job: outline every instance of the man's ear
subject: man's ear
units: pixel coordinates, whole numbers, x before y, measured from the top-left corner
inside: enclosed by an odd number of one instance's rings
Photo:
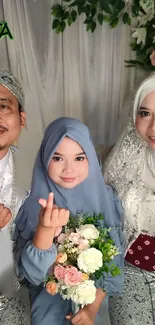
[[[23,129],[26,125],[26,113],[24,112],[20,112],[20,118],[21,126]]]

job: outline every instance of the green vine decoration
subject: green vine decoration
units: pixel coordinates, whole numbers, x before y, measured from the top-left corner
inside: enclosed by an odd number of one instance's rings
[[[57,4],[52,7],[51,15],[54,17],[52,28],[58,33],[63,33],[67,26],[71,26],[81,14],[83,18],[83,24],[86,25],[86,31],[90,31],[93,33],[96,29],[98,25],[103,25],[104,22],[108,23],[111,28],[115,28],[120,21],[131,26],[131,30],[132,40],[130,45],[132,50],[136,52],[136,60],[124,61],[127,63],[127,67],[136,67],[150,71],[155,71],[155,0],[74,0],[63,0],[61,4]]]

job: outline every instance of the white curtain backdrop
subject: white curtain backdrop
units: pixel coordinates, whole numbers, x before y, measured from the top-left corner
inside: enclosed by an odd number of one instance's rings
[[[129,46],[130,40],[130,29],[122,24],[114,29],[110,29],[105,23],[102,27],[98,26],[94,34],[85,31],[81,17],[71,28],[67,28],[63,35],[58,35],[52,31],[52,19],[50,15],[51,7],[56,2],[49,0],[0,0],[0,21],[6,21],[14,37],[14,41],[6,37],[0,40],[0,68],[5,68],[10,69],[19,80],[24,88],[26,100],[27,124],[27,131],[23,131],[19,144],[20,148],[18,156],[18,170],[21,182],[25,187],[29,187],[34,159],[42,138],[45,127],[54,119],[61,116],[69,116],[76,117],[84,121],[90,128],[95,145],[103,144],[110,145],[116,142],[118,125],[120,125],[120,118],[124,108],[123,104],[126,98],[133,89],[135,82],[135,69],[126,69],[124,59],[130,59],[133,55]]]

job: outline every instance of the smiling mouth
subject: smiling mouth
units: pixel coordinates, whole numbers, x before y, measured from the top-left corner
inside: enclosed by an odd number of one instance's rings
[[[150,139],[154,141],[155,141],[155,136],[149,136]]]
[[[75,177],[73,178],[62,178],[61,176],[61,178],[64,182],[69,183],[73,182],[76,178]]]
[[[148,136],[150,144],[150,145],[154,145],[155,143],[155,137],[154,136],[152,137],[153,136]]]

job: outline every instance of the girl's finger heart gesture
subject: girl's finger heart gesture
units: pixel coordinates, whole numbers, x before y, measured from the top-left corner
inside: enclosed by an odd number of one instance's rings
[[[47,201],[43,199],[40,199],[39,202],[42,207],[41,212],[40,210],[39,222],[41,226],[49,228],[59,228],[66,225],[68,221],[69,217],[69,210],[63,208],[63,209],[57,207],[53,202],[54,197],[53,193],[50,193],[48,197]]]

